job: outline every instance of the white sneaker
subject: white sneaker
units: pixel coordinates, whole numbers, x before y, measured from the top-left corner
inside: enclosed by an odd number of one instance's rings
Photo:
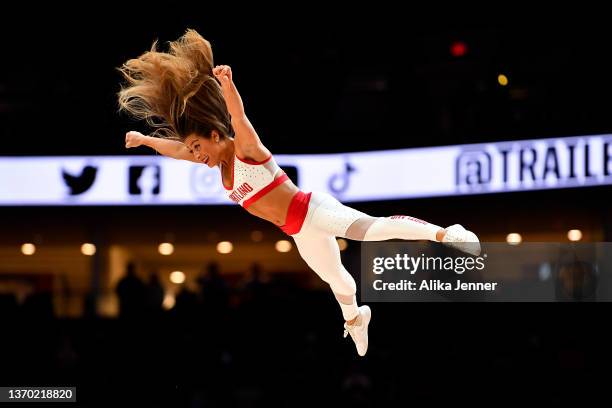
[[[476,256],[480,255],[481,251],[480,243],[478,237],[472,232],[466,229],[459,224],[455,224],[446,228],[446,233],[442,241],[442,243],[446,244],[451,247],[453,247],[470,254]]]
[[[344,339],[350,334],[356,346],[357,351],[360,356],[364,356],[366,354],[368,347],[368,326],[371,319],[371,311],[369,306],[365,305],[358,308],[361,318],[361,323],[358,325],[348,325],[345,321],[344,326]]]

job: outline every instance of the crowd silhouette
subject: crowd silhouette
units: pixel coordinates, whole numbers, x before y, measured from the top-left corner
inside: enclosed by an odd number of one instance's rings
[[[121,404],[152,407],[309,407],[318,404],[358,407],[403,406],[414,404],[486,403],[494,400],[517,404],[529,394],[530,402],[555,406],[571,400],[582,401],[590,395],[572,393],[577,384],[597,384],[596,372],[611,361],[606,351],[611,335],[599,322],[607,306],[599,304],[599,309],[522,304],[392,303],[373,304],[370,350],[365,358],[357,358],[353,344],[342,337],[342,321],[336,303],[327,290],[316,290],[299,285],[300,275],[290,279],[288,273],[272,274],[256,263],[237,280],[228,280],[217,263],[205,263],[194,287],[182,284],[172,308],[163,307],[166,292],[157,270],[139,276],[131,263],[115,288],[120,307],[119,318],[105,318],[85,313],[81,318],[54,318],[50,293],[35,293],[20,304],[13,295],[0,294],[0,315],[5,328],[2,333],[2,384],[76,385],[78,400],[84,406],[107,406]]]

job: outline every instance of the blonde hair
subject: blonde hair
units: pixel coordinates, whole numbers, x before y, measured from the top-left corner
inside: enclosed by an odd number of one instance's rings
[[[183,141],[190,133],[209,138],[214,129],[223,137],[234,136],[230,118],[220,85],[212,73],[213,66],[213,56],[210,43],[194,30],[189,29],[177,41],[169,42],[169,52],[161,52],[157,50],[157,42],[153,43],[151,49],[135,59],[128,60],[119,69],[126,81],[121,87],[118,96],[120,110],[127,112],[137,119],[144,120],[155,129],[152,135]]]

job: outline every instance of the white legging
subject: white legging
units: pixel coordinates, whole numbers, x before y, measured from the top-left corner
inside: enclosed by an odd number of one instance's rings
[[[319,192],[312,192],[306,217],[300,231],[296,234],[292,235],[301,256],[311,269],[329,284],[340,306],[345,320],[351,320],[359,314],[356,299],[356,282],[342,264],[336,237],[340,237],[362,241],[379,241],[391,239],[420,240],[424,239],[436,242],[436,235],[441,227],[413,217],[405,216],[379,217],[372,217],[364,213],[344,205],[331,195]]]

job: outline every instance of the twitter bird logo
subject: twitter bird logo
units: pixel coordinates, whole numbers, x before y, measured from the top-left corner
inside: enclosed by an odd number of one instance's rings
[[[84,167],[79,175],[70,174],[64,169],[62,169],[62,175],[65,183],[69,189],[69,195],[78,195],[83,193],[89,189],[93,184],[95,180],[97,173],[98,168],[89,165]]]

